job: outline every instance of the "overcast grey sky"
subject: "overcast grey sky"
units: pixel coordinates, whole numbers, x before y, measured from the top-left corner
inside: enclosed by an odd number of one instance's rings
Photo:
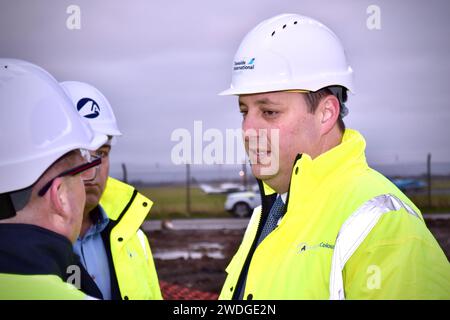
[[[349,98],[350,115],[345,119],[348,127],[360,130],[366,138],[368,145],[368,158],[371,163],[396,163],[424,161],[428,152],[432,152],[434,161],[450,162],[450,45],[449,41],[450,21],[450,1],[373,0],[369,1],[234,0],[218,1],[204,0],[176,1],[136,0],[132,1],[52,0],[0,0],[0,56],[28,60],[45,68],[59,80],[76,80],[88,82],[99,88],[113,105],[123,136],[114,147],[112,163],[125,162],[135,164],[170,163],[171,148],[177,143],[170,141],[172,130],[179,128],[193,129],[195,120],[203,120],[203,128],[240,128],[240,118],[236,97],[221,97],[216,94],[229,86],[233,56],[244,35],[260,21],[280,13],[298,13],[316,18],[332,29],[342,41],[355,74],[357,93]],[[67,7],[73,3],[81,8],[81,30],[70,30],[66,27]],[[381,10],[381,30],[369,30],[366,25],[367,16],[366,10],[369,5],[378,5]]]

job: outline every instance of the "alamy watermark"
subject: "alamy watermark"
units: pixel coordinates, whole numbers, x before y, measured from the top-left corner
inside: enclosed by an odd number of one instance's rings
[[[66,274],[68,275],[66,282],[74,286],[78,289],[82,288],[81,287],[81,271],[79,266],[77,265],[69,265],[66,270]]]
[[[366,21],[366,25],[369,30],[380,30],[381,28],[381,10],[379,6],[375,5],[371,5],[367,7],[366,12],[369,16],[368,16]]]
[[[171,135],[171,141],[178,142],[172,147],[171,156],[172,163],[177,165],[186,164],[204,164],[208,165],[217,164],[242,164],[248,159],[251,164],[257,164],[261,165],[261,175],[270,175],[276,173],[279,168],[279,129],[251,129],[243,131],[242,129],[226,129],[224,134],[221,130],[214,128],[210,128],[204,131],[202,121],[194,121],[193,135],[187,128],[178,128],[173,131]],[[249,151],[247,156],[245,150]]]
[[[66,20],[66,27],[70,30],[80,30],[81,28],[81,10],[79,6],[77,5],[69,5],[66,10],[66,13],[70,15],[68,17]]]
[[[381,284],[382,278],[381,269],[379,266],[375,265],[369,265],[366,272],[368,274],[367,283],[366,281],[367,289],[372,290],[376,290],[381,288]]]

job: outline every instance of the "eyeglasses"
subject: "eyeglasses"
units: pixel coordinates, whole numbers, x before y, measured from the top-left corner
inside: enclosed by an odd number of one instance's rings
[[[101,149],[94,151],[90,153],[91,157],[99,158],[103,158],[101,159],[108,157],[109,155],[110,150],[99,150]]]
[[[54,180],[61,177],[68,176],[74,176],[80,174],[83,181],[90,181],[95,179],[97,173],[97,169],[101,162],[101,158],[95,158],[91,161],[76,167],[65,171],[61,173],[52,179],[43,186],[37,194],[42,197],[48,190],[51,186]]]

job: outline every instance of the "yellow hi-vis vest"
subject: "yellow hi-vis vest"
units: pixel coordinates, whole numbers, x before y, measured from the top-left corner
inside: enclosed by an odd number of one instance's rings
[[[64,282],[61,278],[55,275],[30,275],[10,274],[0,273],[0,300],[93,300],[94,298],[88,296],[69,283]]]
[[[298,157],[293,168],[285,215],[275,229],[255,248],[262,211],[269,212],[259,207],[254,210],[241,245],[226,270],[228,274],[219,299],[232,299],[242,270],[248,265],[248,271],[243,299],[450,299],[450,265],[444,253],[426,226],[418,209],[400,190],[381,174],[368,167],[365,157],[365,140],[357,131],[346,129],[341,144],[313,160],[306,154]],[[263,200],[275,192],[264,184],[262,192]]]
[[[147,238],[143,232],[139,229],[153,204],[153,202],[138,192],[131,186],[117,180],[109,177],[107,181],[106,187],[100,201],[100,204],[110,219],[118,222],[111,231],[110,236],[111,253],[115,271],[122,299],[150,299],[154,300],[162,298],[157,275],[150,247]]]

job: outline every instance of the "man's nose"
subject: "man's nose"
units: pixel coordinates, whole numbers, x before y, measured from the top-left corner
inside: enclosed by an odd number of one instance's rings
[[[242,123],[242,128],[244,131],[249,130],[257,130],[263,128],[264,128],[261,117],[255,112],[248,111]]]
[[[249,112],[243,120],[242,126],[244,141],[246,146],[253,145],[256,149],[256,144],[259,143],[266,142],[266,138],[267,126],[264,122],[262,118],[257,115],[259,114],[251,113]]]

